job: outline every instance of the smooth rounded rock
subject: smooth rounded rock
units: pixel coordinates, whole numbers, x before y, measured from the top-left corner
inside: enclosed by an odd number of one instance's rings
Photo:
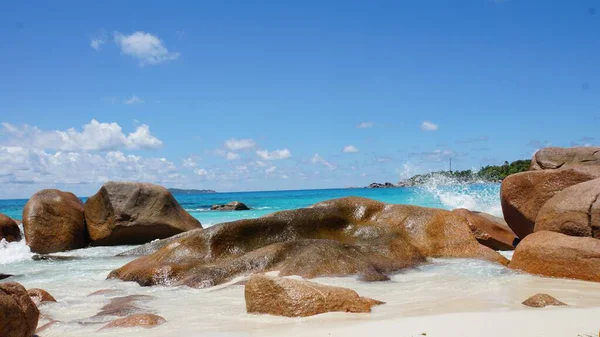
[[[540,231],[527,236],[516,248],[509,266],[510,268],[534,274],[551,277],[568,278],[589,281],[600,282],[600,240],[587,237],[575,237],[548,231]]]
[[[491,215],[479,212],[473,212],[463,208],[453,210],[453,212],[467,219],[472,232],[480,243],[494,250],[514,250],[516,242],[519,240],[503,219],[497,218]]]
[[[129,245],[146,243],[156,239],[166,238],[189,230],[202,228],[200,222],[183,209],[168,190],[161,186],[147,183],[127,182],[106,182],[97,193],[89,198],[85,204],[85,215],[87,228],[93,245]]]
[[[44,289],[35,288],[31,288],[26,291],[32,300],[36,305],[39,305],[46,302],[56,302],[56,299]]]
[[[37,307],[28,295],[26,290],[20,283],[0,283],[0,336],[5,337],[28,337],[33,335],[36,329],[38,322],[40,313]]]
[[[353,290],[345,288],[328,286],[308,281],[261,275],[253,275],[245,285],[245,294],[246,308],[248,313],[266,314],[291,317],[303,317],[332,312],[369,313],[372,307],[385,303],[369,298],[361,297]]]
[[[143,314],[136,314],[114,320],[104,326],[101,330],[105,329],[116,328],[131,328],[136,327],[151,328],[162,324],[167,321],[162,317],[154,314],[145,313]]]
[[[548,306],[566,306],[568,305],[547,294],[539,293],[532,296],[523,302],[522,304],[529,307],[533,307],[540,308]]]
[[[211,210],[224,211],[234,211],[251,210],[248,206],[241,202],[237,201],[233,201],[228,203],[224,205],[212,205]]]
[[[21,241],[21,232],[16,221],[9,217],[5,215],[0,213],[0,240],[4,239],[8,242]]]
[[[537,215],[546,202],[559,192],[568,187],[587,181],[600,178],[600,166],[588,166],[584,167],[579,167],[550,170],[545,170],[531,171],[514,174],[507,177],[503,180],[501,187],[501,204],[504,218],[509,226],[518,237],[522,239],[533,232]]]
[[[534,231],[552,231],[574,236],[592,237],[600,239],[600,179],[595,179],[568,187],[561,191],[545,203],[538,213],[535,224]]]
[[[23,210],[23,223],[26,242],[33,252],[45,254],[81,248],[87,246],[88,241],[85,226],[84,212],[83,202],[73,194],[54,189],[46,189],[35,193],[28,201]]]
[[[600,166],[600,147],[577,147],[569,148],[549,147],[537,151],[532,158],[531,170],[557,169],[562,168],[580,166]]]

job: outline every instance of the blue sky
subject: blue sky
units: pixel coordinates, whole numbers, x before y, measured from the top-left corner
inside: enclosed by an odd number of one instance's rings
[[[40,188],[56,187],[87,195],[94,192],[105,179],[144,180],[175,187],[210,188],[222,191],[288,189],[362,186],[374,181],[394,181],[411,174],[446,168],[450,156],[455,169],[467,169],[529,157],[541,146],[595,145],[600,116],[600,13],[596,13],[597,1],[556,1],[476,0],[472,1],[205,1],[167,3],[160,1],[114,1],[92,2],[70,1],[2,3],[0,10],[0,198],[27,197]]]

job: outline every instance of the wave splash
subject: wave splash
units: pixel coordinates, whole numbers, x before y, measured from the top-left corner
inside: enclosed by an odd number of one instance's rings
[[[500,185],[483,181],[468,181],[470,182],[461,181],[455,178],[444,175],[438,175],[434,174],[423,183],[419,188],[424,192],[429,194],[447,209],[466,208],[473,211],[478,211],[488,213],[499,217],[503,217],[500,201]]]

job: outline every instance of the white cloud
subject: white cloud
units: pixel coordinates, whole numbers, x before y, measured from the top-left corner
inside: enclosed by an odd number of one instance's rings
[[[0,132],[6,134],[8,143],[14,145],[21,146],[26,148],[47,149],[61,151],[107,151],[116,150],[124,148],[131,149],[153,149],[162,146],[162,141],[152,135],[148,125],[143,124],[137,127],[135,131],[127,135],[124,134],[121,127],[116,123],[102,123],[92,119],[89,123],[84,125],[82,131],[77,131],[74,127],[63,131],[59,130],[44,131],[35,126],[25,125],[21,127],[17,127],[8,123],[2,123],[3,127]]]
[[[358,123],[357,128],[370,128],[374,126],[374,123],[372,122],[363,122],[359,124]]]
[[[232,152],[227,152],[225,156],[226,159],[229,160],[236,160],[240,158],[240,155],[236,153]]]
[[[231,151],[235,151],[247,149],[252,148],[256,145],[255,141],[251,139],[239,139],[234,138],[227,140],[225,143],[225,148],[226,148]]]
[[[278,167],[274,166],[272,166],[268,168],[265,171],[265,173],[270,174],[268,173],[273,173],[276,169]]]
[[[184,158],[182,165],[183,167],[188,168],[192,168],[197,166],[197,162],[195,158],[191,157],[186,157],[188,158]]]
[[[205,177],[208,176],[208,171],[204,169],[198,169],[200,168],[196,169],[195,168],[194,172],[196,175]]]
[[[99,37],[97,38],[93,38],[90,43],[91,48],[92,48],[97,51],[101,51],[100,50],[102,46],[106,42],[104,37]]]
[[[286,174],[282,174],[280,177],[283,179],[287,179],[290,177]]]
[[[354,153],[359,152],[358,148],[352,145],[348,145],[344,147],[343,150],[344,153]]]
[[[146,158],[134,155],[127,155],[119,151],[113,151],[105,153],[71,152],[63,152],[49,153],[43,150],[16,146],[0,146],[0,184],[46,184],[54,186],[58,184],[101,184],[108,180],[150,181],[157,183],[170,183],[178,180],[182,177],[176,172],[176,165],[164,158]]]
[[[265,160],[274,160],[285,159],[291,157],[291,153],[286,147],[285,149],[281,149],[275,150],[270,152],[266,150],[257,150],[256,152],[259,157]]]
[[[331,170],[335,170],[336,169],[336,165],[326,160],[317,154],[316,154],[312,157],[311,162],[314,164],[320,164],[326,167]]]
[[[421,129],[424,131],[434,131],[438,130],[439,126],[429,121],[424,121],[421,125]]]
[[[267,165],[268,164],[262,161],[258,160],[256,162],[255,160],[255,165],[259,167],[266,167]]]
[[[119,32],[114,32],[114,40],[121,50],[121,53],[138,59],[140,66],[157,64],[177,59],[181,54],[177,52],[170,52],[164,45],[163,41],[156,36],[142,31],[138,31],[129,35],[125,35]]]
[[[135,104],[140,104],[146,102],[139,97],[135,95],[132,95],[132,96],[124,101],[124,104],[132,105]]]

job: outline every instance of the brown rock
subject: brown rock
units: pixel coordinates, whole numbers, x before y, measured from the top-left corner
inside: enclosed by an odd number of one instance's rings
[[[568,305],[547,294],[539,293],[533,296],[521,303],[526,306],[539,308],[549,306],[566,306]]]
[[[114,320],[103,327],[101,330],[111,328],[125,328],[138,327],[151,328],[162,324],[167,321],[162,317],[154,314],[147,314],[140,314],[130,315],[126,317]]]
[[[117,316],[122,317],[135,314],[142,313],[147,313],[150,311],[139,306],[139,302],[145,302],[153,299],[153,296],[145,295],[130,295],[128,296],[118,297],[110,299],[109,303],[103,306],[100,312],[95,315],[95,317],[102,316]]]
[[[38,305],[45,302],[56,302],[55,298],[46,291],[42,289],[36,288],[32,288],[27,290],[27,292],[30,297],[35,304]]]
[[[9,217],[5,215],[0,213],[0,240],[4,239],[8,242],[21,241],[21,233],[17,223]]]
[[[600,148],[596,147],[583,147],[565,148],[552,147],[542,149],[536,152],[532,159],[531,170],[536,170],[553,169],[587,165],[600,165]]]
[[[600,282],[600,240],[583,237],[575,237],[553,232],[545,231],[540,231],[527,236],[516,248],[509,266],[510,268],[524,271],[529,273],[552,277],[570,278],[591,281]]]
[[[473,212],[466,209],[462,208],[453,210],[452,212],[464,217],[468,222],[471,230],[478,241],[482,244],[494,250],[514,250],[515,244],[518,240],[516,236],[508,226],[504,220],[482,212]]]
[[[493,250],[478,243],[473,235],[465,218],[445,210],[403,205],[390,205],[368,199],[350,197],[323,202],[308,208],[279,212],[257,219],[248,219],[217,225],[201,231],[191,231],[161,244],[150,244],[136,250],[151,254],[139,258],[110,273],[108,277],[137,282],[143,286],[158,285],[187,285],[193,287],[207,287],[223,283],[236,276],[275,270],[280,271],[281,275],[299,275],[304,277],[356,275],[365,280],[374,281],[387,279],[386,274],[424,262],[426,257],[461,257],[480,258],[504,264],[509,263],[505,258]]]
[[[5,337],[27,337],[32,336],[36,329],[39,317],[39,311],[28,295],[26,289],[18,283],[0,283],[0,336]]]
[[[585,236],[600,239],[600,178],[571,186],[559,192],[553,197],[545,203],[538,213],[534,229],[536,231],[542,231],[544,230],[557,232],[573,236]]]
[[[250,210],[250,208],[245,205],[245,204],[238,201],[234,201],[228,203],[224,205],[212,205],[210,210],[227,211],[233,211]]]
[[[245,294],[246,308],[248,313],[266,314],[291,317],[305,317],[330,312],[369,313],[374,305],[384,304],[383,302],[359,296],[355,291],[346,288],[327,286],[307,281],[260,275],[253,275],[245,285]]]
[[[86,247],[87,243],[87,238],[83,210],[83,204],[74,194],[53,189],[42,190],[33,195],[26,204],[23,210],[23,222],[26,241],[33,252],[45,254]]]
[[[592,166],[568,168],[563,169],[530,171],[514,174],[507,177],[503,180],[501,188],[501,204],[505,220],[517,236],[522,239],[533,232],[536,218],[539,211],[545,203],[557,193],[566,188],[573,185],[600,177],[600,167]]]
[[[200,222],[184,210],[166,188],[157,185],[146,183],[124,182],[106,182],[98,192],[87,200],[85,206],[85,214],[87,227],[93,245],[122,245],[146,243],[155,239],[166,238],[179,233],[193,229],[202,228]]]

